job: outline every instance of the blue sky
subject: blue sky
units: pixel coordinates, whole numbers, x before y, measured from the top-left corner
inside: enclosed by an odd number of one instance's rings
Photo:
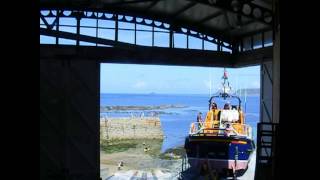
[[[211,92],[215,92],[222,82],[221,77],[223,74],[223,68],[188,67],[176,66],[137,65],[121,64],[101,64],[101,93],[149,93],[153,92],[157,93],[190,94],[208,94],[210,90],[210,76],[213,88]],[[246,88],[258,88],[260,85],[260,66],[237,69],[227,69],[229,73],[229,79],[233,89]],[[111,29],[102,29],[105,28],[114,28],[115,22],[108,20],[98,20],[98,26],[104,28],[95,29],[96,24],[96,20],[83,18],[80,25],[91,26],[94,28],[80,28],[80,33],[85,35],[114,40],[115,31]],[[137,40],[138,45],[152,46],[152,33],[144,30],[151,30],[151,26],[137,25]],[[167,29],[154,28],[157,32],[154,33],[154,45],[160,47],[169,47],[169,34]],[[129,30],[119,30],[119,41],[130,43],[134,43],[134,32]],[[174,33],[174,47],[179,48],[186,48],[186,34]],[[202,49],[202,40],[189,36],[189,49]],[[54,44],[56,39],[54,37],[44,36],[40,35],[40,44]],[[60,25],[76,25],[76,20],[73,18],[60,18]],[[218,46],[208,41],[204,41],[204,49],[209,50],[216,50]],[[119,22],[119,28],[129,29],[133,29],[134,25],[130,23]],[[61,26],[58,30],[74,33],[76,33],[76,27],[65,27]],[[59,44],[66,44],[75,45],[76,41],[59,38]],[[96,46],[96,44],[84,42],[80,42],[80,45]],[[53,22],[55,18],[46,18],[49,23]],[[230,51],[224,48],[223,51]],[[45,25],[40,25],[40,27],[45,27]],[[41,19],[39,24],[43,23]],[[52,30],[56,30],[55,26]]]
[[[210,75],[211,73],[212,92],[214,92],[221,87],[223,71],[223,68],[192,67],[178,66],[143,65],[121,64],[101,64],[101,93],[151,93],[151,92],[167,94],[209,94],[210,90]],[[246,88],[260,88],[260,66],[253,66],[255,67],[250,67],[234,69],[227,69],[230,83],[233,89]]]

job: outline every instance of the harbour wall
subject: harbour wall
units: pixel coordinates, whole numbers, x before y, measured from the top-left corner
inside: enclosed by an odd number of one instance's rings
[[[118,139],[163,139],[163,132],[161,127],[160,118],[158,117],[123,117],[111,118],[107,117],[109,118],[101,118],[100,121],[100,138],[103,139],[109,140]]]

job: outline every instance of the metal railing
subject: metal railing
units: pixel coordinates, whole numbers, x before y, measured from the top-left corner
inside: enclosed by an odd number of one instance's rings
[[[230,128],[228,129],[224,127],[214,127],[216,126],[212,123],[206,123],[193,122],[190,126],[189,135],[206,134],[214,134],[218,136],[224,136],[227,134],[230,136],[235,136],[246,137],[250,139],[252,139],[253,135],[252,134],[252,127],[248,125],[244,124],[232,123],[230,123]]]

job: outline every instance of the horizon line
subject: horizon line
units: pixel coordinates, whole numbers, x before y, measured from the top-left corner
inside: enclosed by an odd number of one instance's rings
[[[209,93],[142,93],[126,92],[100,92],[100,94],[127,94],[142,95],[150,95],[154,94],[161,95],[206,95],[210,96]],[[213,93],[212,95],[216,94],[217,93]]]

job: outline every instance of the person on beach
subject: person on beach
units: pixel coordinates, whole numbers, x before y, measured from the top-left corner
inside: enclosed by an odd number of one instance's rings
[[[121,170],[121,167],[123,167],[123,161],[120,161],[118,164],[118,170]]]

